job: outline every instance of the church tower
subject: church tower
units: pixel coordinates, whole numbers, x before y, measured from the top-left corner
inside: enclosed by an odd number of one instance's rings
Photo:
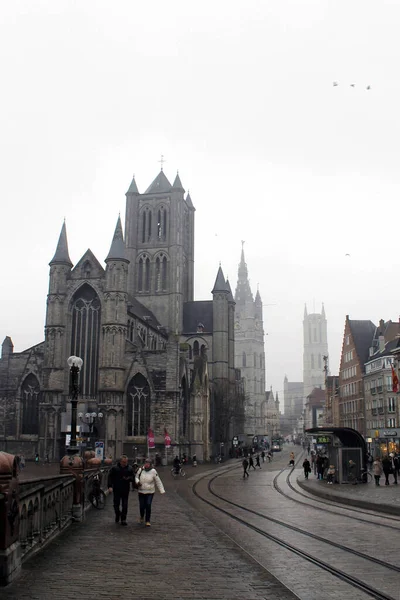
[[[314,313],[308,314],[306,305],[304,309],[303,330],[304,350],[303,359],[304,402],[314,388],[319,388],[324,389],[325,379],[323,357],[328,355],[327,330],[327,323],[324,306],[322,305],[321,313]]]
[[[235,367],[240,369],[244,380],[246,397],[245,406],[245,434],[266,435],[266,426],[262,412],[262,405],[265,399],[265,358],[262,301],[258,289],[254,300],[249,281],[247,265],[245,261],[244,250],[242,246],[240,265],[238,269],[238,280],[235,295],[236,308],[235,327]]]
[[[183,302],[193,301],[194,289],[194,209],[189,192],[186,196],[178,173],[172,185],[162,170],[143,194],[139,193],[134,178],[126,195],[126,225],[125,230],[127,254],[129,261],[128,293],[135,297],[153,313],[161,324],[171,333],[178,334],[182,333],[183,317]]]

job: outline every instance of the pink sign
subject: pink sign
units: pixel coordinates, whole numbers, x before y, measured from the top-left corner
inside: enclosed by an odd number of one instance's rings
[[[155,441],[154,434],[153,430],[149,428],[148,431],[147,438],[148,444],[148,448],[155,448]]]
[[[164,436],[165,440],[165,447],[167,448],[171,447],[171,438],[168,433],[166,429],[165,430]]]

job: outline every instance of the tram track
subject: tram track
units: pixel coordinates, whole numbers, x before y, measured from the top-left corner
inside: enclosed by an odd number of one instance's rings
[[[207,475],[195,482],[193,489],[193,493],[202,502],[210,506],[265,538],[271,541],[329,573],[344,582],[364,592],[368,595],[379,600],[395,600],[393,597],[381,592],[359,579],[333,566],[303,550],[260,528],[204,497],[198,492],[197,487]],[[397,572],[400,572],[400,567],[362,553],[341,544],[337,543],[274,518],[257,512],[222,496],[212,489],[212,484],[215,480],[229,471],[225,471],[210,478],[207,484],[207,489],[210,494],[219,500],[227,504],[235,507],[246,513],[253,514],[258,517],[322,543],[327,544],[340,550],[356,556],[361,559],[378,565],[383,568]],[[277,476],[279,476],[285,469],[281,469]]]
[[[285,469],[282,469],[275,477],[273,481],[273,486],[278,493],[296,503],[317,510],[354,520],[365,524],[382,527],[400,532],[400,519],[372,510],[370,511],[354,508],[350,508],[343,503],[332,501],[319,500],[320,498],[312,495],[311,491],[309,496],[295,489],[290,481],[290,477],[294,470],[301,460],[301,457],[293,469],[291,469],[286,478],[286,482],[289,488],[296,494],[312,502],[318,502],[318,504],[311,504],[297,499],[284,492],[277,483],[277,479]],[[392,521],[399,524],[399,527],[385,523],[379,523],[359,517],[342,513],[343,510],[359,514],[363,514],[373,518],[383,519],[387,521]],[[325,506],[339,508],[341,512],[325,508]],[[318,506],[321,504],[325,505],[324,507]]]

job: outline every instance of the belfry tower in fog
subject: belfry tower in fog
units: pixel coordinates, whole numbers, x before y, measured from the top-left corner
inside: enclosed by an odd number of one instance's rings
[[[324,389],[325,385],[325,378],[323,356],[328,355],[327,330],[327,323],[324,306],[322,305],[321,313],[314,313],[308,314],[306,304],[304,309],[303,330],[304,347],[303,356],[303,371],[304,393],[304,401],[314,388],[319,388]]]

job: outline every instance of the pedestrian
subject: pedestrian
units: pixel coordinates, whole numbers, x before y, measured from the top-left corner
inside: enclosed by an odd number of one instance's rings
[[[49,458],[49,454],[47,453],[46,452],[45,459],[45,464],[49,464],[50,462]]]
[[[314,473],[315,476],[317,472],[316,455],[314,451],[311,451],[311,463],[312,469]]]
[[[348,467],[348,481],[355,485],[357,484],[357,466],[353,460],[349,460]]]
[[[381,477],[383,473],[383,469],[380,457],[377,457],[373,463],[372,468],[375,480],[375,484],[376,486],[380,486],[380,477]]]
[[[270,463],[273,457],[273,453],[272,455],[271,451],[268,451],[267,456],[269,464]]]
[[[129,492],[130,490],[130,485],[134,477],[134,472],[132,467],[128,465],[128,459],[126,455],[122,455],[117,465],[113,466],[109,472],[108,483],[109,493],[113,492],[113,503],[115,514],[115,523],[121,522],[122,527],[127,525],[126,520],[127,516]]]
[[[335,466],[331,464],[332,465],[329,465],[327,472],[327,484],[333,485],[334,479],[336,472]]]
[[[383,458],[382,463],[383,472],[385,476],[385,485],[389,485],[389,476],[391,473],[394,477],[394,484],[397,485],[397,473],[394,469],[393,460],[392,452],[388,457],[387,455]]]
[[[261,469],[260,461],[260,457],[258,453],[256,456],[256,466],[260,468]]]
[[[292,452],[290,453],[290,457],[289,466],[295,467],[294,466],[295,460],[295,456],[294,452]]]
[[[398,473],[399,461],[397,457],[396,457],[394,453],[390,453],[389,456],[391,460],[391,465],[392,473],[394,477],[394,484],[397,485],[398,483]]]
[[[307,450],[308,455],[310,455],[310,445],[308,445]]]
[[[39,455],[40,454],[36,453],[35,458],[35,464],[39,464]]]
[[[25,458],[23,454],[21,454],[20,459],[20,467],[22,471],[25,467]]]
[[[306,457],[303,462],[303,467],[305,479],[308,479],[309,473],[311,473],[311,467],[310,462],[307,457]]]
[[[197,456],[195,455],[193,455],[192,459],[192,463],[193,467],[197,467]]]
[[[394,462],[396,470],[397,470],[397,473],[400,477],[400,457],[399,453],[396,453],[394,457]]]
[[[153,499],[155,492],[156,486],[161,494],[165,494],[165,490],[161,480],[156,470],[152,466],[150,458],[147,458],[144,464],[144,467],[137,472],[135,478],[135,482],[138,488],[140,516],[139,523],[143,525],[144,519],[146,527],[150,527],[151,509]]]
[[[325,458],[320,455],[318,455],[316,459],[316,467],[317,477],[319,480],[323,480],[323,478],[325,467]]]
[[[249,477],[249,473],[247,469],[248,469],[249,465],[247,458],[244,458],[242,462],[243,472],[243,478],[244,480],[246,476]]]
[[[261,454],[262,461],[263,463],[265,462],[265,458],[266,454],[264,450],[263,450]]]
[[[254,465],[254,461],[252,455],[250,455],[249,460],[249,469],[252,468],[255,470],[256,470],[255,466]]]

